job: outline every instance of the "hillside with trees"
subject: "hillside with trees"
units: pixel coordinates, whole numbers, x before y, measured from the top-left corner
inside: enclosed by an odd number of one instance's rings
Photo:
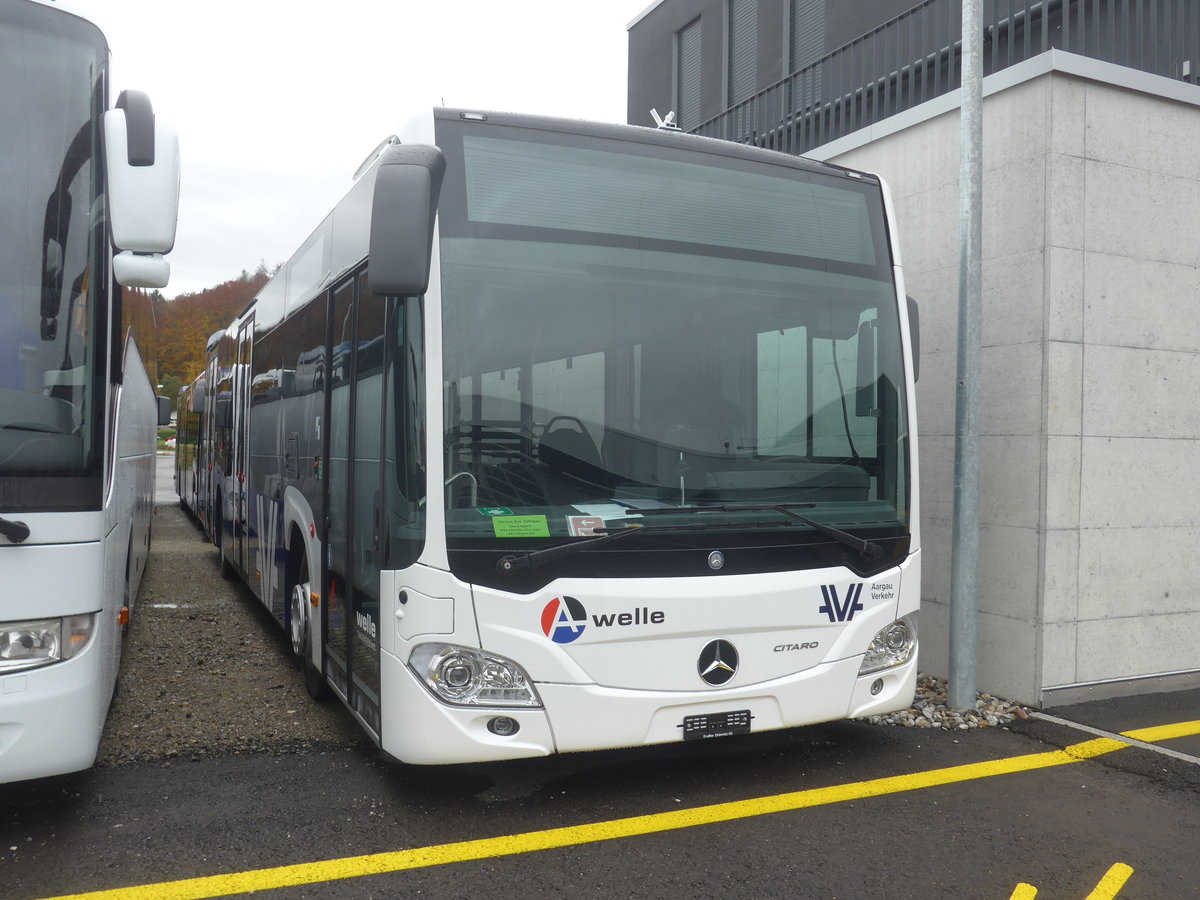
[[[159,393],[174,400],[181,386],[194,380],[204,368],[207,339],[215,332],[226,327],[249,302],[266,282],[272,273],[261,263],[253,274],[243,270],[240,277],[199,292],[181,294],[171,301],[156,292],[153,297],[157,352]]]

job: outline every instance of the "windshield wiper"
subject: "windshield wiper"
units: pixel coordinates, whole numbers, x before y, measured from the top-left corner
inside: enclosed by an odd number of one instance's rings
[[[647,525],[637,524],[615,529],[595,529],[606,533],[580,541],[572,541],[525,553],[504,555],[497,562],[496,570],[503,574],[510,574],[521,569],[535,567],[542,564],[600,544],[618,539],[637,532],[669,532],[714,530],[736,528],[761,528],[782,526],[789,523],[782,521],[759,521],[737,522],[720,521],[679,525]]]
[[[870,560],[879,559],[884,553],[883,547],[877,543],[865,540],[819,521],[795,512],[796,508],[815,508],[815,503],[797,503],[791,504],[747,505],[733,504],[710,506],[667,507],[637,510],[640,514],[689,513],[775,511],[807,525],[819,533],[831,538],[857,551]]]
[[[503,556],[497,561],[497,571],[507,575],[524,568],[532,568],[543,563],[569,555],[584,548],[615,540],[642,529],[643,525],[632,525],[581,541],[574,541],[520,554],[511,554]]]
[[[606,533],[581,541],[572,541],[521,554],[507,554],[497,561],[497,572],[508,575],[525,568],[532,568],[577,552],[639,532],[670,532],[714,530],[736,528],[757,528],[787,526],[786,520],[734,522],[723,520],[681,525],[632,525],[612,530],[603,529]],[[815,503],[799,504],[694,506],[637,509],[636,513],[643,514],[774,511],[807,525],[819,533],[831,538],[857,551],[870,560],[878,559],[885,553],[881,546],[795,512],[793,508],[813,508]]]

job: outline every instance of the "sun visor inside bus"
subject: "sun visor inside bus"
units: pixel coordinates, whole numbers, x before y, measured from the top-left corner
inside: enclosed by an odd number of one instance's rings
[[[382,153],[375,182],[370,233],[368,278],[373,293],[384,296],[414,296],[424,294],[428,286],[434,221],[445,165],[441,151],[434,147],[423,145],[394,145]]]

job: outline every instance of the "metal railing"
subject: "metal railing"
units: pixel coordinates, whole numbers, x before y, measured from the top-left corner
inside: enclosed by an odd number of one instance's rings
[[[692,133],[761,146],[793,154],[802,153],[954,90],[961,86],[961,0],[926,0],[906,12],[694,128]],[[984,32],[983,72],[986,76],[1053,48],[1200,85],[1200,0],[983,0]]]

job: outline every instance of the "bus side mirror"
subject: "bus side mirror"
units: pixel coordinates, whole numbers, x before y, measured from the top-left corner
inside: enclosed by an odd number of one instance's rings
[[[180,169],[178,139],[175,130],[155,117],[148,96],[138,91],[123,91],[115,107],[104,114],[105,165],[108,186],[109,220],[114,248],[118,251],[113,262],[114,278],[125,287],[160,288],[167,285],[171,266],[161,257],[174,246],[178,212]]]
[[[170,424],[171,406],[171,402],[170,398],[163,396],[157,396],[157,424],[161,427]]]
[[[374,189],[370,230],[368,279],[372,292],[381,296],[419,296],[426,292],[430,274],[434,221],[446,162],[438,148],[424,145],[393,145],[384,151],[379,162]]]
[[[920,339],[919,310],[917,302],[913,297],[907,296],[908,317],[913,366],[913,382],[919,381],[920,355]]]

